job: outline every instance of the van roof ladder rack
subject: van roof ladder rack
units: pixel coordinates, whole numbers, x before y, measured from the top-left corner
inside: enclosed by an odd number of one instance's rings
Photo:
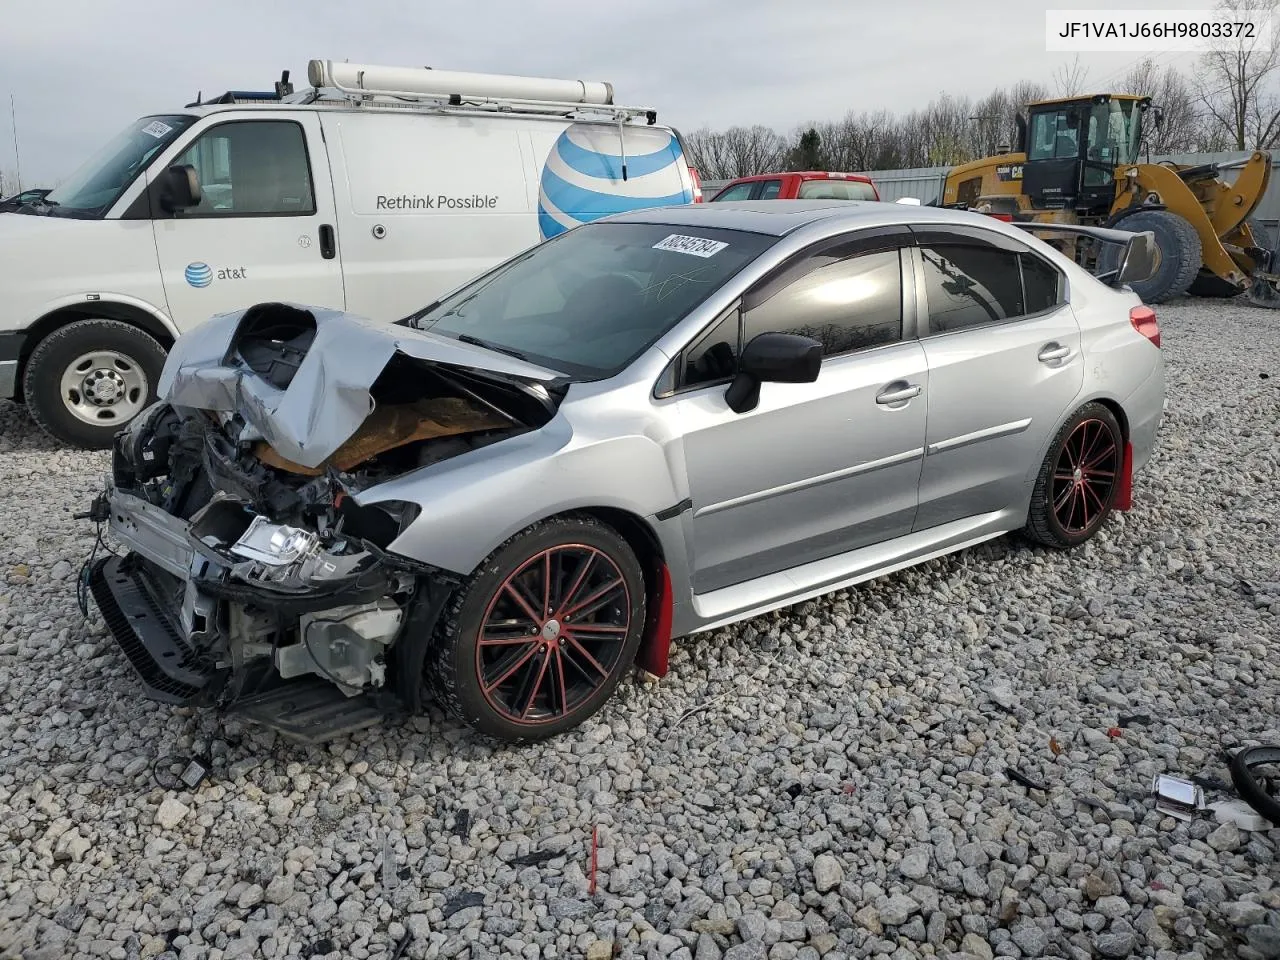
[[[376,98],[389,98],[394,101],[515,113],[568,115],[578,113],[604,114],[624,120],[643,115],[649,125],[656,123],[657,112],[650,108],[614,104],[612,84],[600,81],[582,81],[435,70],[431,68],[375,66],[325,60],[311,60],[308,67],[308,80],[316,90],[332,91],[358,104],[370,103]]]

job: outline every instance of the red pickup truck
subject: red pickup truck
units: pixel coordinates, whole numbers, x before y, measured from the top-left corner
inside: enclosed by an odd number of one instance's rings
[[[879,201],[879,195],[872,181],[864,175],[833,172],[805,171],[766,174],[736,179],[727,184],[712,198],[710,202],[772,199],[830,199]]]

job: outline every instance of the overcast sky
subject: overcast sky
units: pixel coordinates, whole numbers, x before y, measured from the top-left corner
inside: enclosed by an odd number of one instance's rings
[[[445,3],[434,0],[231,0],[187,6],[141,0],[63,0],[37,5],[1,0],[0,41],[0,171],[15,168],[7,95],[14,93],[23,182],[33,186],[63,178],[116,131],[140,115],[179,108],[201,91],[207,96],[233,89],[268,89],[285,67],[301,89],[311,58],[611,81],[619,102],[656,107],[662,121],[687,130],[760,122],[788,131],[804,120],[837,119],[852,108],[907,111],[942,93],[977,96],[1023,78],[1050,82],[1055,69],[1072,55],[1045,53],[1045,8],[1106,9],[1104,0],[1039,4],[1023,0],[882,0],[870,4],[855,0],[644,0],[640,3],[498,0]],[[1082,54],[1090,87],[1107,87],[1143,54]],[[1206,9],[1213,0],[1128,0],[1127,7]],[[1195,54],[1164,54],[1156,62],[1191,65]]]

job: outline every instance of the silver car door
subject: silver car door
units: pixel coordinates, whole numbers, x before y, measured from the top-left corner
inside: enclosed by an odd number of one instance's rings
[[[1066,279],[1057,268],[1014,239],[978,227],[914,227],[918,246],[913,255],[917,269],[922,344],[929,366],[928,424],[915,529],[920,530],[965,517],[1016,507],[1029,496],[1028,481],[1054,432],[1069,413],[1082,386],[1084,369],[1079,328],[1066,296]]]
[[[694,592],[703,593],[909,533],[916,509],[918,480],[924,441],[928,378],[924,351],[914,337],[914,283],[902,284],[902,245],[910,241],[906,231],[882,229],[855,239],[844,238],[783,267],[744,298],[742,307],[711,332],[721,347],[697,340],[688,353],[684,380],[692,387],[677,398],[685,466],[693,508],[689,516]],[[729,334],[740,316],[737,349],[760,333],[775,331],[806,335],[823,342],[825,356],[817,381],[805,384],[763,384],[757,407],[739,415],[726,406],[724,379],[711,386],[696,386],[698,364],[714,372],[726,370],[707,361],[717,351],[725,358]]]

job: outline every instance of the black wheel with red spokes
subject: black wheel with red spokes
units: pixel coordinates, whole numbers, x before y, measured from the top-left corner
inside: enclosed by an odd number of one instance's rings
[[[456,593],[443,619],[426,676],[434,698],[457,718],[494,737],[514,741],[544,738],[578,725],[606,702],[624,671],[634,660],[646,616],[643,572],[632,550],[617,533],[592,518],[549,519],[524,531],[499,548]]]
[[[1045,545],[1064,548],[1080,544],[1092,537],[1104,524],[1112,509],[1121,478],[1124,444],[1122,432],[1114,414],[1102,404],[1090,403],[1079,410],[1065,423],[1051,445],[1033,491],[1026,532],[1031,538]]]

